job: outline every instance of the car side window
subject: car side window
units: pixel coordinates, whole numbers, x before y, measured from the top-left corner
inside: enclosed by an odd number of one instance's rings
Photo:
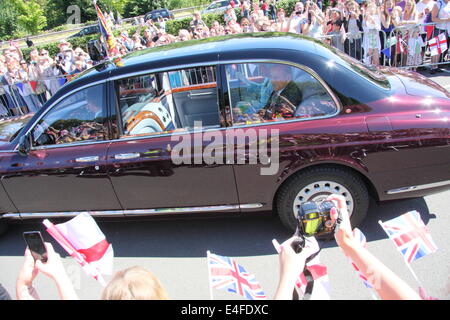
[[[105,111],[103,89],[103,85],[97,85],[76,92],[64,99],[53,107],[37,124],[32,130],[32,136],[33,146],[41,146],[100,140],[105,140],[107,137],[107,128],[105,124]]]
[[[305,70],[289,65],[273,63],[250,63],[246,64],[234,64],[225,66],[230,95],[233,123],[239,125],[270,121],[279,121],[300,118],[315,118],[335,114],[338,109],[334,101],[323,85],[314,77]]]
[[[177,131],[188,131],[198,124],[204,127],[220,127],[216,75],[216,67],[198,67],[187,69],[151,74],[123,79],[116,81],[116,91],[118,95],[119,114],[122,118],[122,131],[125,136],[144,135],[152,135]]]

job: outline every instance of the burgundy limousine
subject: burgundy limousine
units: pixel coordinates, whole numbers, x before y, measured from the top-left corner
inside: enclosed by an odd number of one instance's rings
[[[288,229],[295,229],[297,209],[302,202],[323,199],[332,192],[346,197],[353,224],[361,223],[368,210],[369,196],[379,201],[422,196],[450,188],[450,95],[447,90],[417,73],[394,68],[370,68],[321,42],[291,34],[257,33],[190,41],[135,52],[123,57],[120,63],[104,62],[86,71],[65,85],[35,115],[1,120],[0,126],[0,223],[4,227],[13,220],[71,217],[85,210],[95,217],[127,217],[224,213],[232,215],[271,211],[277,214]]]

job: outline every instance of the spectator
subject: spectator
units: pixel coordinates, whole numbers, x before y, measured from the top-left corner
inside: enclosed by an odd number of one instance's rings
[[[438,36],[443,33],[446,35],[447,41],[447,48],[449,44],[450,26],[450,0],[438,0],[434,5],[431,12],[431,16],[432,22],[436,23],[433,35],[434,37]],[[431,63],[435,64],[443,61],[444,53],[437,55],[431,57]],[[442,72],[443,70],[434,64],[430,72],[431,74],[435,74],[437,72]],[[447,53],[448,55],[448,48]]]
[[[270,20],[275,21],[277,17],[277,9],[278,11],[276,4],[276,0],[271,0],[269,5],[268,8],[268,14]]]
[[[405,7],[400,21],[398,25],[402,26],[407,25],[414,25],[418,23],[418,14],[416,9],[416,5],[414,0],[406,0],[405,3]]]
[[[193,16],[193,20],[190,23],[190,27],[192,32],[197,26],[206,26],[206,23],[201,19],[201,15],[200,12],[195,12]]]
[[[241,20],[241,24],[242,32],[245,33],[253,32],[253,31],[250,25],[250,21],[246,18],[242,18]]]
[[[337,210],[333,208],[331,212],[332,221],[336,224],[334,235],[336,242],[345,256],[349,258],[368,279],[369,281],[373,281],[372,274],[377,274],[377,283],[372,283],[374,289],[382,300],[417,300],[421,297],[402,280],[360,244],[358,240],[354,238],[349,217],[345,198],[339,195],[333,194],[326,199],[329,201],[334,201],[339,211],[339,215]],[[299,270],[303,270],[306,259],[319,250],[317,244],[314,239],[306,238],[307,242],[305,247],[300,254],[296,254],[290,245],[295,238],[290,238],[282,244],[279,256],[280,276],[278,286],[274,298],[288,300],[292,299],[292,294],[295,287],[296,280],[299,274]]]
[[[151,47],[155,46],[155,44],[153,40],[154,36],[154,35],[151,30],[147,28],[147,29],[144,30],[144,35],[141,41],[142,46],[145,47]],[[163,28],[162,30],[164,30]]]
[[[59,295],[62,300],[78,300],[78,297],[68,276],[62,264],[60,256],[54,251],[53,246],[49,243],[45,243],[46,249],[47,249],[48,259],[46,263],[42,263],[39,259],[35,262],[28,247],[25,252],[25,260],[16,282],[16,296],[18,300],[38,300],[40,299],[33,285],[34,280],[40,272],[54,281],[57,287]]]
[[[48,259],[45,264],[39,260],[35,261],[27,247],[25,253],[25,261],[19,273],[16,283],[16,295],[18,300],[40,300],[39,296],[33,285],[35,278],[41,273],[53,280],[57,287],[59,295],[62,300],[78,300],[78,297],[69,278],[62,264],[60,256],[54,251],[53,246],[49,243],[44,243],[47,249]],[[118,271],[104,289],[101,295],[101,300],[167,300],[167,294],[157,278],[151,272],[139,267],[134,267]]]
[[[288,31],[294,33],[301,34],[303,30],[305,24],[307,24],[307,16],[305,16],[304,10],[304,6],[302,2],[297,2],[295,5],[294,9],[290,16],[288,24]]]
[[[178,35],[178,40],[181,41],[186,41],[191,40],[191,35],[188,30],[184,29],[180,29]],[[210,30],[214,30],[216,29],[212,29]]]
[[[344,29],[347,35],[347,38],[344,43],[344,48],[346,53],[354,58],[358,60],[362,60],[362,41],[363,21],[363,17],[359,8],[359,5],[354,1],[351,0],[347,2],[347,14],[345,15],[343,23]]]
[[[366,12],[364,16],[364,20],[363,27],[365,34],[363,42],[363,46],[365,53],[365,62],[369,64],[378,65],[379,63],[379,53],[381,50],[381,43],[379,33],[381,29],[380,8],[377,8],[374,3],[370,3],[367,7]]]
[[[324,17],[321,11],[316,4],[312,2],[308,2],[307,4],[308,16],[308,21],[303,30],[304,34],[314,38],[318,38],[322,36],[323,35],[323,31]]]
[[[263,11],[264,16],[267,16],[268,15],[268,11],[269,7],[267,3],[267,0],[263,0],[263,2],[261,6],[261,10]]]
[[[34,74],[32,71],[32,67],[30,67],[24,59],[20,63],[20,67],[18,72],[19,78],[20,83],[21,81],[21,89],[19,91],[23,98],[28,109],[28,112],[35,112],[42,106],[34,93],[31,85],[30,84],[30,80],[34,80]]]
[[[244,19],[245,18],[249,19],[250,15],[250,5],[248,1],[246,0],[244,0],[241,7],[241,15]]]
[[[226,25],[227,24],[231,21],[237,21],[237,18],[234,9],[230,6],[229,5],[224,15],[224,20]]]
[[[343,33],[342,22],[341,20],[337,20],[335,21],[334,21],[332,27],[333,25],[332,31],[327,34],[331,37],[331,45],[344,52],[344,48],[345,34]]]
[[[289,31],[288,30],[288,19],[286,19],[285,12],[286,11],[282,8],[280,8],[277,12],[277,18],[275,23],[275,27],[276,31],[285,32]]]
[[[141,267],[136,266],[124,270],[118,271],[113,277],[103,291],[101,296],[101,300],[167,300],[168,298],[167,294],[160,282],[151,272]]]
[[[33,65],[36,65],[38,62],[39,57],[39,53],[38,49],[35,48],[31,50],[29,56],[30,54],[30,59],[29,63]]]

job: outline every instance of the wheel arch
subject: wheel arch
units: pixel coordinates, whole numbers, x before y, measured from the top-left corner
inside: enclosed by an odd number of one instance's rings
[[[299,168],[293,172],[287,177],[284,180],[277,188],[274,194],[272,203],[273,211],[276,214],[276,207],[278,195],[283,186],[290,182],[295,176],[304,172],[308,170],[313,170],[317,168],[333,168],[342,169],[352,173],[358,176],[364,183],[367,188],[369,195],[378,201],[380,197],[376,188],[369,178],[362,169],[358,169],[346,163],[336,162],[324,162],[322,163],[316,163],[305,166]]]

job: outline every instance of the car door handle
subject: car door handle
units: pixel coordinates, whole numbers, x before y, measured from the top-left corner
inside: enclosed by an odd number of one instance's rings
[[[212,95],[215,93],[211,92],[202,92],[200,93],[188,93],[188,98],[192,97],[196,97],[205,96]]]
[[[76,158],[75,161],[79,163],[94,162],[99,160],[99,156],[86,156],[88,157],[84,157]]]
[[[122,160],[135,159],[140,157],[140,153],[126,153],[122,154],[117,154],[113,157],[118,160]]]

